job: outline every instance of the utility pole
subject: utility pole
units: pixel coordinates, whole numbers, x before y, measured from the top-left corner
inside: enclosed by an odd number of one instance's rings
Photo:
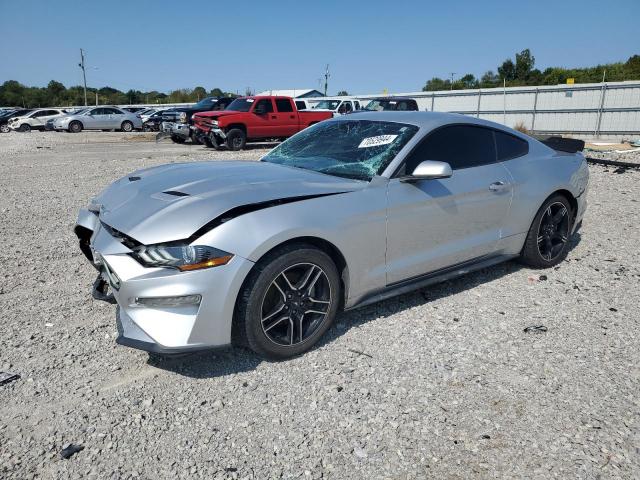
[[[88,107],[87,96],[86,76],[85,67],[85,60],[84,53],[83,49],[80,49],[81,59],[81,63],[77,64],[82,70],[83,74],[84,86],[84,105]]]
[[[324,76],[325,81],[324,84],[324,94],[325,98],[327,96],[328,86],[328,80],[330,76],[329,69],[329,64],[327,64]]]
[[[450,75],[451,78],[450,83],[450,90],[452,90],[453,85],[454,75],[458,72],[451,72]]]

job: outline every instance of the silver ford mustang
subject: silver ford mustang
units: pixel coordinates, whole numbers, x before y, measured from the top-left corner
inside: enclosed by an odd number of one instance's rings
[[[420,112],[373,112],[336,118],[311,126],[278,146],[259,161],[198,162],[166,165],[136,171],[112,184],[80,212],[75,229],[82,251],[99,272],[92,291],[95,298],[116,303],[120,344],[157,353],[177,353],[242,343],[267,358],[285,358],[307,351],[330,326],[339,309],[350,309],[514,258],[536,268],[552,267],[566,257],[569,237],[578,229],[585,211],[588,170],[582,153],[558,151],[532,138],[494,123],[455,114]]]

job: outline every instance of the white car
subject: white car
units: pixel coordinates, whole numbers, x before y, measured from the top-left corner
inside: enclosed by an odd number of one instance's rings
[[[37,109],[23,116],[13,118],[9,121],[8,125],[12,130],[24,132],[28,132],[33,129],[40,130],[44,130],[46,122],[49,120],[66,115],[65,111],[61,109],[51,108],[46,109]]]
[[[89,107],[74,113],[58,117],[47,122],[50,128],[57,131],[66,131],[74,133],[80,133],[83,129],[92,130],[120,130],[124,132],[130,132],[136,129],[142,129],[142,121],[137,114],[111,106],[101,106],[97,107]]]

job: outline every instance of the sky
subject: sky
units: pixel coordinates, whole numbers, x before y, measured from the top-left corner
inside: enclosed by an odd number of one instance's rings
[[[538,0],[430,1],[332,0],[314,1],[247,0],[243,2],[116,0],[106,2],[32,0],[26,1],[0,0],[0,83],[12,79],[27,85],[45,86],[52,78],[69,86],[82,84],[78,49],[86,50],[87,82],[90,87],[110,86],[122,90],[164,91],[199,86],[243,93],[248,86],[255,91],[271,89],[319,88],[326,64],[330,64],[329,95],[344,89],[354,94],[418,91],[433,76],[445,78],[471,73],[479,77],[523,49],[530,48],[541,71],[550,66],[577,67],[627,60],[632,54],[640,54],[640,0]]]

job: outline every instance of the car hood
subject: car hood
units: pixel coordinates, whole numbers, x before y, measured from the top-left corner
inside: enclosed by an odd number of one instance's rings
[[[366,182],[330,176],[311,171],[264,162],[248,161],[217,161],[205,162],[170,164],[137,171],[113,183],[92,201],[91,210],[99,210],[100,221],[143,244],[152,244],[187,239],[210,222],[226,212],[235,208],[283,199],[307,199],[311,197],[348,192],[366,187]]]

